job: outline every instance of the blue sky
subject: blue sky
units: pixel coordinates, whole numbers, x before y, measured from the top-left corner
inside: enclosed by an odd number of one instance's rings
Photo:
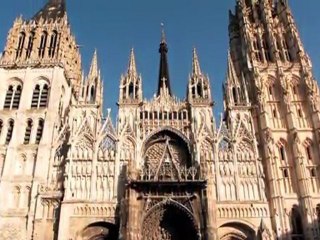
[[[197,48],[203,72],[209,74],[214,99],[216,103],[215,110],[216,115],[222,111],[222,84],[225,78],[228,43],[228,9],[234,9],[236,0],[164,0],[160,1],[140,0],[67,0],[68,14],[72,30],[77,40],[78,44],[82,46],[81,51],[84,69],[87,73],[94,49],[97,48],[100,66],[104,81],[105,109],[111,107],[114,115],[116,111],[116,103],[118,96],[120,75],[126,71],[130,49],[134,46],[138,70],[142,75],[145,98],[151,98],[156,91],[159,62],[158,50],[160,38],[160,23],[164,21],[169,49],[169,58],[171,81],[174,94],[180,98],[184,98],[191,65],[192,51],[193,47]],[[320,4],[319,0],[289,0],[293,12],[304,44],[313,62],[315,76],[318,80],[320,76],[320,47],[320,35],[319,31],[320,21],[318,15]],[[1,2],[0,15],[0,48],[3,49],[8,31],[16,17],[20,15],[28,19],[45,4],[46,0],[11,0]]]

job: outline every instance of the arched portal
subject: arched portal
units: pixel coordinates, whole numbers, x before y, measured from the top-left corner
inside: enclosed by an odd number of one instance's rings
[[[117,240],[117,229],[115,225],[113,224],[108,223],[104,222],[99,222],[88,225],[82,232],[79,240]]]
[[[150,210],[150,211],[146,216],[143,222],[142,231],[143,240],[198,240],[199,238],[197,228],[194,222],[193,217],[189,211],[182,206],[179,207],[179,204],[165,203],[157,206]]]
[[[255,231],[248,226],[244,224],[235,222],[233,223],[229,223],[225,224],[218,229],[219,239],[220,240],[252,240],[256,239],[255,236]]]

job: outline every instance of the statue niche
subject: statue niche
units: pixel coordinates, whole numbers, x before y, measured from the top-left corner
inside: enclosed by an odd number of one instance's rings
[[[196,174],[196,170],[192,166],[189,148],[185,140],[176,134],[170,131],[161,131],[151,137],[148,141],[145,146],[144,161],[142,169],[142,180],[167,181],[176,181],[184,179],[195,178]]]

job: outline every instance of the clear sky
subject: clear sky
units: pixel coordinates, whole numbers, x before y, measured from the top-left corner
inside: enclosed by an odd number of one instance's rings
[[[160,23],[164,22],[169,48],[169,58],[171,81],[174,94],[180,98],[185,98],[188,75],[191,70],[192,48],[197,47],[202,70],[209,75],[214,99],[216,103],[215,112],[217,114],[222,111],[222,84],[225,78],[228,43],[228,9],[234,9],[236,0],[163,0],[159,1],[147,0],[66,0],[72,30],[81,48],[82,60],[84,70],[88,72],[89,65],[94,49],[97,48],[100,66],[104,81],[104,94],[105,108],[112,108],[113,116],[116,112],[116,103],[119,92],[119,83],[120,75],[126,71],[130,49],[134,46],[138,70],[142,74],[144,97],[151,98],[156,91],[159,63],[158,49],[160,40]],[[320,19],[319,14],[320,0],[289,0],[293,12],[304,44],[313,62],[315,77],[320,80],[320,47]],[[22,15],[27,19],[35,13],[45,4],[46,0],[14,0],[6,1],[2,0],[0,11],[0,45],[3,50],[8,31],[17,16]]]

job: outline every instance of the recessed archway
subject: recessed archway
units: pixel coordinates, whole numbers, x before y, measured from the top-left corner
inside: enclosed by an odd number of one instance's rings
[[[143,222],[142,231],[142,240],[199,240],[197,228],[192,215],[188,210],[184,209],[184,207],[179,205],[179,203],[170,202],[166,202],[158,205],[151,209],[149,213],[146,216]]]
[[[81,235],[80,239],[83,240],[117,240],[117,227],[113,224],[105,222],[98,222],[88,225],[86,228],[85,227],[81,233]]]
[[[252,240],[256,239],[255,236],[255,231],[248,226],[242,223],[234,222],[230,223],[228,223],[221,226],[218,230],[219,240]]]

